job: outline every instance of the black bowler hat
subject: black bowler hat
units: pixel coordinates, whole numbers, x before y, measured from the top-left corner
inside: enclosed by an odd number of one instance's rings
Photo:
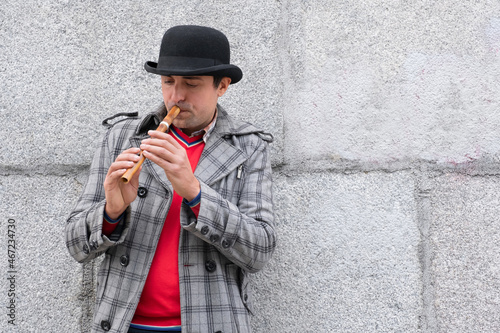
[[[206,75],[227,77],[231,77],[231,84],[235,83],[241,80],[242,76],[242,72],[239,67],[230,64],[230,48],[229,43],[225,35],[221,32],[213,28],[190,25],[174,26],[167,30],[162,39],[158,63],[149,61],[145,63],[145,70],[151,73],[162,75],[177,75],[181,76],[198,75]]]

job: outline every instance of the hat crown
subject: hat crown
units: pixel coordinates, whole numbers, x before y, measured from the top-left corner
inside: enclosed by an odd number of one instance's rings
[[[160,49],[159,57],[174,57],[193,58],[212,59],[215,63],[222,64],[230,64],[230,48],[228,40],[223,33],[215,29],[207,27],[188,25],[183,26],[175,26],[166,31],[163,37]]]
[[[215,29],[207,27],[191,25],[174,26],[167,30],[163,36],[160,51],[158,62],[147,61],[144,66],[146,71],[160,75],[179,75],[183,76],[196,75],[209,75],[221,77],[229,77],[231,80],[231,84],[239,82],[243,75],[241,69],[237,66],[230,64],[230,48],[228,39],[223,33]]]

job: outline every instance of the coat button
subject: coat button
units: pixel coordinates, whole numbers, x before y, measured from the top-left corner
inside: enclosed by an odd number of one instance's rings
[[[126,255],[122,255],[120,258],[120,263],[123,267],[127,267],[129,263],[129,257]]]
[[[86,244],[83,245],[83,250],[84,254],[88,254],[90,253],[89,248],[90,247]]]
[[[147,196],[147,194],[148,190],[144,187],[139,187],[137,193],[140,198],[143,198]]]
[[[203,226],[201,229],[201,233],[204,235],[208,234],[209,230],[209,227],[207,226]]]
[[[209,260],[205,263],[205,267],[208,272],[213,272],[215,271],[217,266],[215,261],[213,260]]]
[[[228,248],[232,245],[231,244],[228,240],[224,239],[221,243],[223,248]]]
[[[102,321],[101,322],[101,328],[105,331],[109,331],[111,329],[111,325],[109,321],[105,320],[104,320]]]
[[[214,243],[218,241],[220,238],[220,236],[216,234],[214,234],[210,236],[210,241]]]
[[[98,246],[98,243],[95,241],[91,241],[90,244],[90,248],[93,250],[97,250]]]
[[[243,298],[244,302],[247,302],[248,300],[248,294],[244,294]]]

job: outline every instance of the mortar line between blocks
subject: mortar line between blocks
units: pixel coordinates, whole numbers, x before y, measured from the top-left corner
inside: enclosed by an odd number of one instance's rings
[[[431,182],[428,176],[428,169],[424,166],[419,171],[415,169],[416,175],[415,197],[417,205],[417,221],[420,233],[419,257],[422,274],[422,301],[423,311],[420,321],[420,326],[423,333],[433,333],[437,332],[437,323],[434,303],[435,299],[432,272],[432,259],[433,253],[432,244],[430,238],[430,231],[432,220],[431,200],[432,186]]]

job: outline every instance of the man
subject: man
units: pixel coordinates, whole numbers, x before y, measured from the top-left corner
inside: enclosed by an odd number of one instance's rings
[[[116,122],[107,132],[93,160],[88,181],[79,200],[66,224],[66,243],[70,253],[78,262],[85,262],[105,253],[99,272],[92,332],[162,332],[166,331],[199,332],[250,332],[249,314],[252,310],[252,298],[247,274],[259,271],[271,257],[276,244],[271,189],[272,183],[268,144],[272,137],[249,124],[233,120],[218,103],[218,99],[227,91],[228,87],[241,79],[242,73],[238,67],[230,64],[229,44],[225,35],[214,29],[197,26],[178,26],[167,30],[162,40],[158,63],[148,62],[144,66],[148,72],[160,75],[164,104],[159,110],[140,119],[130,118]],[[169,109],[175,105],[181,109],[167,134],[155,130]],[[137,162],[140,149],[147,160],[127,184],[119,178]]]

